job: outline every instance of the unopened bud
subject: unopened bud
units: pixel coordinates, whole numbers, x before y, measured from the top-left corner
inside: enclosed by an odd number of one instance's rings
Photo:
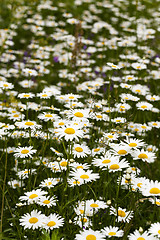
[[[141,227],[139,227],[139,232],[142,233],[143,233],[143,228]]]
[[[111,200],[107,200],[107,205],[111,205]]]

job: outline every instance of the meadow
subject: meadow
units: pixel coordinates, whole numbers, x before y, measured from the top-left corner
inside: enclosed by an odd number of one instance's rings
[[[1,2],[0,15],[0,167],[0,240],[34,240],[103,240],[107,239],[138,240],[160,240],[160,106],[160,0],[136,0],[62,0],[58,1],[46,0],[5,0]]]

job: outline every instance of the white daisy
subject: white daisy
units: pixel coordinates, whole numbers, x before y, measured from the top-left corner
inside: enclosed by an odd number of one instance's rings
[[[114,237],[122,237],[124,233],[124,231],[123,230],[119,230],[119,229],[120,228],[116,227],[108,226],[110,227],[105,227],[102,231],[103,234],[109,238]]]
[[[33,210],[30,214],[28,213],[23,216],[19,219],[20,223],[20,225],[24,227],[24,229],[28,229],[26,228],[30,229],[32,228],[34,230],[39,228],[44,227],[44,223],[45,215],[41,213],[41,211],[38,212],[37,210]]]
[[[16,148],[14,152],[15,152],[14,156],[17,157],[23,158],[28,157],[32,158],[33,157],[32,154],[36,153],[37,150],[31,148],[34,148],[31,146],[27,147],[20,147]]]
[[[91,151],[88,146],[87,146],[83,144],[74,144],[72,151],[72,153],[74,157],[83,158],[92,153],[91,152]]]
[[[52,230],[56,228],[58,228],[62,226],[63,226],[64,222],[64,218],[63,218],[59,215],[54,213],[52,214],[51,214],[47,217],[46,218],[44,224],[44,228],[47,230]]]

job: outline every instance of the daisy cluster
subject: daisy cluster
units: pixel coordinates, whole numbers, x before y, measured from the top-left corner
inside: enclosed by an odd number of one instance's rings
[[[160,200],[159,153],[160,121],[159,117],[160,107],[160,67],[159,42],[160,2],[150,3],[146,1],[87,0],[61,1],[40,0],[38,1],[18,3],[12,14],[14,20],[7,29],[0,29],[0,45],[2,49],[0,60],[0,125],[1,177],[0,181],[2,193],[0,229],[4,236],[18,239],[93,240],[114,239],[118,238],[132,240],[155,240],[160,239]]]

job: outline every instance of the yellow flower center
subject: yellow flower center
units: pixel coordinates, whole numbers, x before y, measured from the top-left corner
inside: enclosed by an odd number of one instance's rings
[[[74,134],[75,132],[76,131],[72,128],[66,128],[64,132],[67,134]]]
[[[74,99],[74,96],[70,96],[69,99]]]
[[[81,147],[77,147],[74,149],[78,152],[83,152],[83,149]]]
[[[129,146],[132,147],[136,147],[138,145],[135,143],[130,143]]]
[[[142,106],[140,107],[144,109],[148,107],[146,105],[142,105]]]
[[[93,152],[97,152],[101,149],[98,148],[93,150],[95,151]]]
[[[8,84],[3,84],[4,87],[8,87]]]
[[[160,189],[158,188],[151,188],[149,192],[152,194],[160,194]]]
[[[140,238],[137,238],[137,240],[144,240],[146,239],[142,237],[138,237]]]
[[[117,119],[116,122],[120,122],[122,121]]]
[[[35,217],[33,217],[29,219],[29,223],[34,224],[38,222],[38,219]]]
[[[45,204],[49,204],[51,202],[48,200],[44,200],[43,203]]]
[[[84,218],[80,219],[80,221],[85,222],[87,222],[87,220],[84,216]]]
[[[106,159],[102,161],[103,164],[107,164],[111,162],[111,160],[107,159]]]
[[[12,116],[15,117],[15,118],[20,116],[17,114],[16,114]]]
[[[95,203],[93,203],[89,206],[94,208],[99,207],[99,205]]]
[[[23,97],[29,97],[31,95],[27,94],[24,94]]]
[[[79,169],[83,169],[83,166],[78,166],[75,168]]]
[[[77,112],[73,115],[80,118],[84,116],[83,113],[79,112]]]
[[[155,98],[153,97],[151,97],[151,100],[155,100]]]
[[[127,216],[126,215],[124,211],[122,210],[118,210],[118,216],[123,217]]]
[[[111,135],[106,136],[109,138],[113,138],[113,136]]]
[[[96,240],[98,238],[94,237],[96,236],[91,234],[86,236],[86,240]]]
[[[52,114],[47,114],[44,116],[48,118],[53,117]]]
[[[158,230],[158,234],[160,234],[160,230]]]
[[[120,168],[118,164],[113,164],[110,166],[111,167],[109,168],[114,170],[115,169],[119,169]]]
[[[138,158],[142,158],[143,159],[148,158],[148,156],[146,154],[142,153],[138,155]]]
[[[21,152],[22,154],[26,154],[29,153],[29,150],[25,149],[24,148]]]
[[[137,185],[140,189],[142,185],[142,183],[139,183]]]
[[[153,126],[157,126],[157,123],[153,123]]]
[[[139,93],[142,91],[138,89],[135,91]]]
[[[34,125],[34,123],[32,122],[26,122],[25,125],[30,126]]]
[[[73,184],[80,184],[80,182],[78,181],[73,181]]]
[[[57,124],[61,126],[64,125],[64,122],[60,122],[61,123]]]
[[[97,115],[96,117],[101,119],[102,117],[102,115]]]
[[[109,232],[108,235],[113,236],[117,235],[116,234],[115,232]]]
[[[28,197],[31,199],[33,199],[37,197],[39,196],[36,194],[32,194]]]
[[[84,174],[79,177],[83,179],[88,179],[90,177],[86,174]]]
[[[57,224],[53,221],[49,221],[51,222],[48,222],[47,226],[52,227],[56,225]]]
[[[160,202],[156,201],[156,204],[159,205],[160,205]],[[159,231],[160,231],[160,230],[159,229]],[[160,233],[159,232],[159,234],[160,234]]]
[[[151,148],[146,149],[150,152],[154,149]]]
[[[63,167],[66,167],[67,166],[67,162],[65,161],[64,161],[59,164]]]
[[[142,129],[146,129],[148,127],[145,126],[141,126]]]
[[[47,97],[48,95],[47,94],[43,94],[42,97]]]
[[[120,155],[126,154],[127,152],[128,151],[121,149],[123,150],[119,150],[118,153]]]

